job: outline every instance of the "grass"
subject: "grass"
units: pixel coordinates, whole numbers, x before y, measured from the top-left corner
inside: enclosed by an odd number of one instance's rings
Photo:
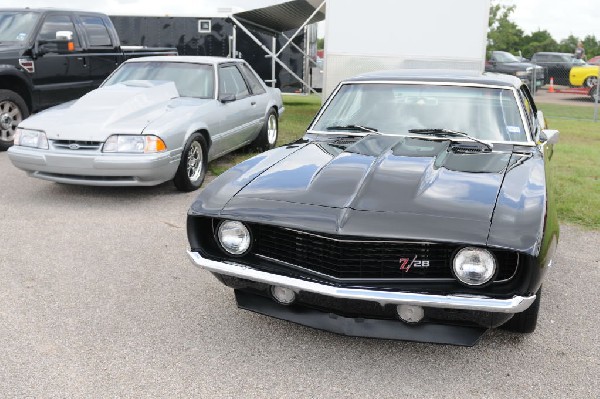
[[[593,107],[569,106],[558,104],[537,104],[543,110],[550,128],[560,130],[560,141],[556,146],[551,168],[555,178],[555,191],[560,221],[572,223],[591,229],[600,229],[600,122],[592,122]],[[303,135],[305,130],[320,107],[321,100],[320,96],[284,96],[285,112],[280,123],[280,136],[277,144],[281,145],[294,141]],[[209,166],[210,173],[217,175],[234,165],[256,154],[248,149],[242,149],[213,162]]]
[[[538,104],[539,108],[543,110],[548,121],[549,127],[560,131],[560,140],[555,149],[551,170],[555,178],[555,184],[554,191],[556,196],[559,217],[562,222],[568,222],[592,229],[600,229],[600,122],[594,122],[590,120],[580,120],[564,119],[564,115],[581,115],[580,106],[568,106],[553,104]]]

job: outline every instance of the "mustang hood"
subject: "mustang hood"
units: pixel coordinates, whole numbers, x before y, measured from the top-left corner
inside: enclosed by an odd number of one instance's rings
[[[147,125],[167,111],[167,106],[172,99],[180,96],[173,82],[135,81],[131,81],[120,84],[99,88],[85,95],[76,101],[49,109],[26,120],[22,125],[26,128],[44,130],[50,139],[102,141],[112,134],[119,133],[140,134]]]
[[[513,152],[471,152],[447,141],[371,135],[351,145],[340,145],[335,142],[311,142],[259,175],[235,195],[223,209],[222,214],[243,217],[253,213],[253,218],[277,220],[285,219],[284,224],[312,228],[307,218],[320,218],[318,230],[339,233],[363,235],[366,230],[374,234],[396,236],[405,230],[407,238],[436,238],[435,232],[464,230],[466,242],[470,236],[486,239],[500,188]],[[448,238],[445,232],[438,239]],[[371,226],[375,218],[377,227]],[[312,210],[305,214],[303,208]]]

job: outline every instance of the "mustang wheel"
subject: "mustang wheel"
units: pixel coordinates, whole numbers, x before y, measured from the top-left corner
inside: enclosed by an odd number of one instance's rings
[[[252,144],[256,148],[263,150],[268,150],[274,148],[278,137],[278,117],[276,109],[271,109],[267,115],[265,123],[256,139]]]
[[[10,90],[0,90],[0,151],[4,151],[13,145],[14,136],[18,124],[30,114],[24,100],[16,93]]]
[[[202,184],[206,175],[207,161],[207,146],[206,141],[200,133],[195,133],[190,136],[184,148],[181,159],[180,164],[173,180],[177,189],[181,191],[193,191],[199,188]]]
[[[522,312],[516,314],[504,324],[500,328],[517,333],[532,333],[536,328],[540,305],[542,289],[540,288],[536,294],[536,299],[529,308]]]
[[[585,87],[594,87],[598,82],[598,77],[594,76],[590,76],[585,79],[584,84]]]

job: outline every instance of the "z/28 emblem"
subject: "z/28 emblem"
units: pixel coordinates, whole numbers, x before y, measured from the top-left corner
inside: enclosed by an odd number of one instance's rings
[[[417,260],[417,256],[415,254],[415,256],[412,260],[408,258],[400,258],[399,262],[400,264],[400,270],[404,272],[408,272],[411,268],[427,268],[431,265],[429,260]]]

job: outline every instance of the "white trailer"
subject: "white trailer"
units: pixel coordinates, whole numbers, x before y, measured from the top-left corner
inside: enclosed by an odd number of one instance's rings
[[[399,0],[371,0],[365,2],[342,0],[327,0],[325,36],[324,95],[328,96],[341,80],[363,73],[377,70],[414,68],[484,70],[490,4],[490,0],[421,0],[417,1]]]

